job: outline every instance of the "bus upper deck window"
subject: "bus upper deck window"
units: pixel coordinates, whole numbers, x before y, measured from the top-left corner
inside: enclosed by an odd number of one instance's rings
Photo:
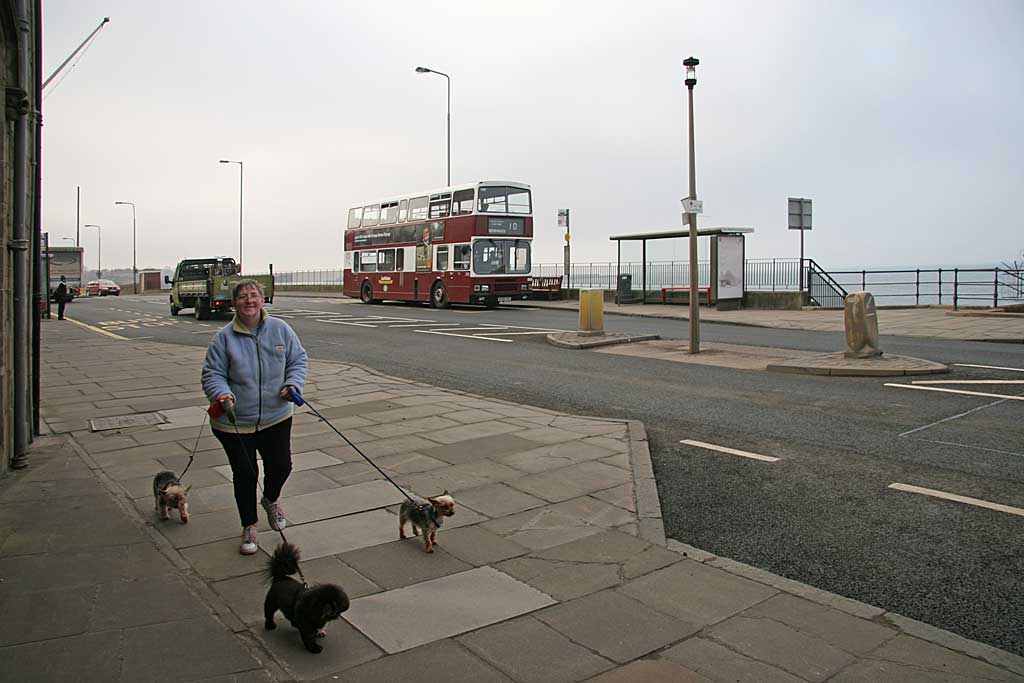
[[[383,225],[390,225],[396,223],[398,214],[398,202],[389,202],[381,205],[380,224]]]
[[[427,218],[428,200],[426,196],[411,198],[409,205],[409,212],[410,210],[409,220],[423,220]]]
[[[434,219],[447,217],[451,211],[451,193],[444,193],[430,196],[429,214],[429,218]]]
[[[361,223],[362,227],[373,226],[377,226],[379,219],[380,209],[380,205],[372,205],[364,207],[363,216]]]
[[[363,207],[357,207],[349,210],[348,228],[356,228],[360,227],[360,222],[362,217]]]
[[[474,189],[458,190],[453,195],[452,212],[452,216],[473,214]]]
[[[403,199],[400,201],[397,221],[401,223],[405,222],[408,218],[408,199]]]

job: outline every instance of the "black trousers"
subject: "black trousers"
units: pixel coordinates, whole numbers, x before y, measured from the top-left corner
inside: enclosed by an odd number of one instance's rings
[[[234,495],[242,526],[254,525],[258,522],[256,487],[259,472],[256,455],[258,451],[264,466],[264,477],[263,488],[265,497],[272,502],[278,499],[292,469],[290,438],[292,417],[287,420],[255,433],[239,433],[213,430],[214,434],[223,446],[232,469]]]
[[[65,310],[66,303],[65,299],[61,298],[58,302],[58,319],[63,319]]]

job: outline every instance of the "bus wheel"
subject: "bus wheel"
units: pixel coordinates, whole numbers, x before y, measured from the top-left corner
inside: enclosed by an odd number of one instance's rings
[[[362,285],[360,297],[363,303],[368,304],[375,303],[372,297],[372,289],[370,283],[367,281]]]
[[[445,286],[443,282],[438,282],[431,288],[431,304],[433,308],[441,309],[442,308],[448,308],[450,304]]]

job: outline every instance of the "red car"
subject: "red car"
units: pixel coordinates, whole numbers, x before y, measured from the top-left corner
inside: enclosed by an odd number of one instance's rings
[[[107,279],[101,279],[99,280],[89,281],[86,286],[86,296],[106,296],[108,295],[119,296],[121,289],[114,281]]]

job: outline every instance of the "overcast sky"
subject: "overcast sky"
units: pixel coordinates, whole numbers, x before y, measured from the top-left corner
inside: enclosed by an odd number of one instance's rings
[[[111,19],[82,58],[47,90],[44,102],[43,225],[54,245],[75,234],[76,186],[81,186],[81,223],[101,224],[104,268],[131,266],[131,210],[113,201],[134,201],[138,210],[138,267],[170,266],[183,257],[238,254],[239,172],[219,158],[245,161],[244,262],[246,271],[339,268],[346,210],[388,196],[445,185],[445,79],[413,72],[418,64],[451,74],[452,182],[504,179],[530,183],[534,194],[534,263],[561,262],[563,243],[555,212],[571,208],[574,263],[616,259],[609,235],[680,228],[679,199],[687,194],[686,91],[681,60],[692,54],[701,60],[695,92],[697,191],[705,206],[700,226],[748,226],[747,258],[797,257],[800,233],[786,229],[786,197],[812,197],[815,228],[806,235],[807,254],[827,268],[996,263],[1022,257],[1024,234],[1020,200],[1024,183],[1024,1],[802,2],[560,1],[283,2],[190,0],[44,0],[44,78],[108,15]],[[686,260],[685,241],[650,243],[648,258]],[[88,267],[96,266],[96,229],[82,229]]]

